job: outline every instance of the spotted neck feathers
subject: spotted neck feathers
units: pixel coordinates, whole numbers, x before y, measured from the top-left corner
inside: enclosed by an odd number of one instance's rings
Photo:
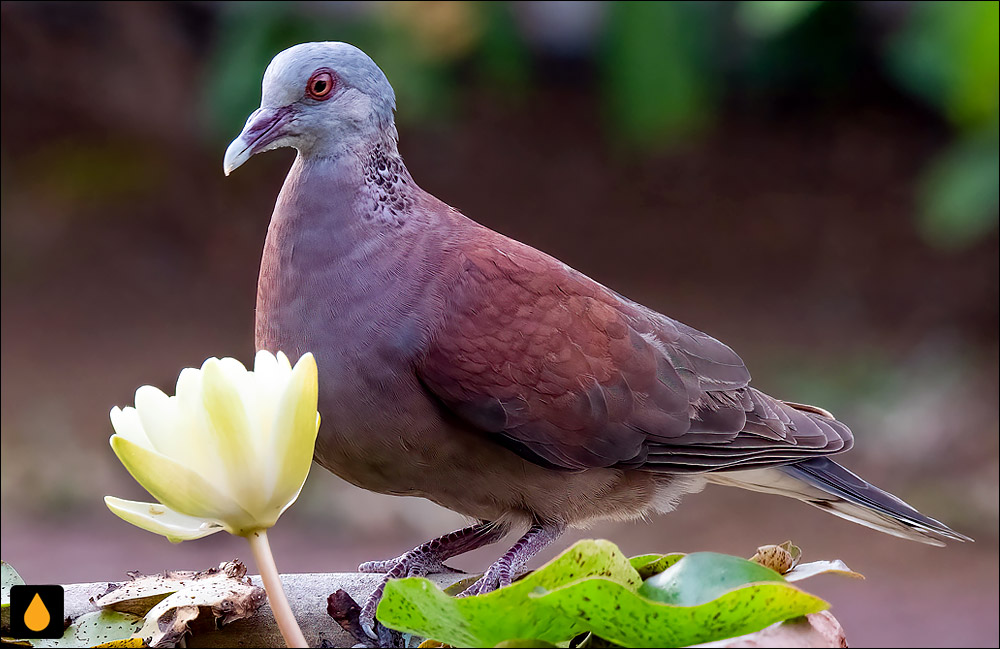
[[[362,171],[365,189],[362,200],[370,201],[363,211],[365,219],[375,221],[395,227],[404,223],[414,204],[413,196],[415,185],[399,154],[394,142],[379,142],[370,148],[367,154],[362,157]]]

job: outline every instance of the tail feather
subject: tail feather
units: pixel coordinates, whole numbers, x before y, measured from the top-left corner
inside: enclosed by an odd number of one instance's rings
[[[830,459],[821,457],[774,468],[732,472],[727,474],[710,474],[709,480],[717,483],[796,498],[838,516],[895,536],[933,545],[944,545],[943,540],[972,541],[972,539],[954,531],[942,523],[924,515],[897,497],[876,487]]]

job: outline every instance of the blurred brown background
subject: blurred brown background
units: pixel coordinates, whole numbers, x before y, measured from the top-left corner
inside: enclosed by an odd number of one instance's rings
[[[863,583],[822,576],[808,587],[829,600],[855,646],[998,646],[998,434],[997,3],[501,3],[101,4],[4,2],[0,11],[2,171],[2,553],[30,583],[112,580],[131,570],[203,568],[244,552],[244,545],[223,535],[175,546],[121,522],[105,509],[100,496],[145,497],[108,449],[110,407],[131,404],[135,387],[149,382],[170,392],[179,370],[215,355],[251,360],[255,275],[271,208],[293,154],[288,150],[261,156],[228,179],[221,172],[222,153],[258,100],[262,71],[275,52],[303,40],[347,40],[368,51],[397,88],[402,152],[421,186],[492,228],[548,251],[607,285],[727,342],[743,356],[759,387],[778,397],[825,406],[853,426],[858,442],[844,464],[978,541],[937,549],[884,536],[788,500],[713,487],[650,523],[605,526],[573,535],[609,537],[629,553],[710,550],[749,556],[759,544],[794,539],[809,559],[840,558],[869,578]],[[464,522],[427,502],[363,493],[318,468],[271,538],[280,568],[285,571],[350,571],[362,560],[390,557]],[[498,552],[490,548],[455,562],[466,569],[483,568]]]

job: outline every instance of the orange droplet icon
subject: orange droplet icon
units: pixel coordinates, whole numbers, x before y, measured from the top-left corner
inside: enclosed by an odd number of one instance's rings
[[[49,624],[51,619],[50,614],[43,602],[39,594],[35,593],[34,597],[25,611],[24,622],[27,628],[35,632],[40,632],[46,628]]]

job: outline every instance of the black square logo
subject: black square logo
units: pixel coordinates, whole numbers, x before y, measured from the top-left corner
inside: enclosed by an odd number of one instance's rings
[[[13,585],[10,592],[10,633],[13,638],[44,638],[51,639],[63,637],[64,629],[64,594],[63,587],[59,585]]]

